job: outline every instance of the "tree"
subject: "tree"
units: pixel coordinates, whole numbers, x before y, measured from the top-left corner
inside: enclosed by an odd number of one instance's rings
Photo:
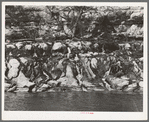
[[[111,36],[109,36],[112,31],[115,31],[113,26],[111,22],[109,20],[108,15],[109,11],[113,12],[113,9],[109,7],[103,8],[105,7],[84,6],[44,6],[40,7],[36,6],[6,6],[6,14],[9,16],[9,20],[7,16],[6,22],[9,27],[15,26],[20,28],[23,33],[24,38],[30,38],[34,39],[38,37],[42,37],[46,40],[52,39],[53,38],[57,39],[76,38],[74,37],[81,38],[85,38],[102,36],[102,38],[106,38]]]
[[[41,10],[37,8],[26,8],[23,6],[6,6],[6,10],[5,12],[7,16],[6,17],[6,26],[13,31],[13,34],[10,36],[14,35],[12,39],[11,37],[10,39],[12,40],[20,38],[27,38],[36,39],[34,38],[38,37],[37,30],[38,32],[38,27],[41,20],[41,18],[39,14],[39,13]],[[21,33],[21,36],[17,37],[18,33]]]

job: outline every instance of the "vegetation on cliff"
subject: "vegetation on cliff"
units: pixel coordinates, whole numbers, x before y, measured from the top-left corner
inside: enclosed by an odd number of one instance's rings
[[[27,87],[27,91],[31,92],[52,91],[69,91],[73,90],[94,91],[106,90],[129,91],[142,91],[143,85],[143,7],[125,7],[85,6],[6,6],[5,17],[5,59],[5,91],[22,91],[22,89]]]

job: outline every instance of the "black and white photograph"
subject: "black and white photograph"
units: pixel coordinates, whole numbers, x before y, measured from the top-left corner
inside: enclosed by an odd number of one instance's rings
[[[2,61],[2,94],[3,98],[2,105],[2,116],[3,120],[128,120],[147,120],[147,52],[148,48],[147,31],[147,3],[118,3],[114,2],[108,3],[96,2],[98,3],[88,2],[33,2],[3,2],[2,5]]]

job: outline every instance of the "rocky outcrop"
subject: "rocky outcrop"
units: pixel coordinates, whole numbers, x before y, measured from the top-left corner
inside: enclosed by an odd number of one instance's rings
[[[128,92],[141,92],[143,89],[143,8],[139,7],[118,7],[117,11],[108,14],[104,17],[102,28],[96,28],[98,32],[102,32],[95,35],[91,34],[92,35],[85,36],[79,39],[77,38],[61,40],[57,40],[49,42],[40,41],[38,42],[28,40],[17,42],[11,42],[7,41],[5,45],[5,91],[10,92],[24,91],[35,92],[40,92],[71,91],[101,91],[105,90],[112,91],[112,90]],[[97,20],[99,19],[97,15],[94,19],[93,25],[99,24]],[[6,36],[11,34],[10,30],[5,30],[7,31]],[[106,29],[107,33],[104,32],[104,26],[108,27]],[[90,31],[94,32],[95,28]]]
[[[143,37],[143,27],[138,27],[138,25],[133,25],[127,30],[127,34],[131,36],[138,37]]]
[[[71,59],[65,58],[56,59],[52,61],[48,58],[45,60],[33,59],[25,57],[14,58],[10,58],[6,66],[6,82],[8,83],[6,86],[6,91],[19,91],[23,88],[28,88],[28,91],[36,92],[51,91],[50,89],[56,90],[59,88],[67,87],[72,88],[78,90],[88,91],[96,89],[97,92],[98,86],[102,86],[98,90],[102,89],[112,91],[110,90],[133,91],[137,91],[143,88],[142,82],[143,76],[143,69],[142,65],[143,63],[142,58],[138,58],[137,61],[132,58],[127,57],[123,54],[131,49],[131,45],[125,44],[121,50],[115,51],[109,54],[101,53],[103,54],[97,53],[97,55],[92,55],[95,53],[87,53],[81,54],[81,53],[77,56],[78,60],[74,60],[77,58],[75,57]]]

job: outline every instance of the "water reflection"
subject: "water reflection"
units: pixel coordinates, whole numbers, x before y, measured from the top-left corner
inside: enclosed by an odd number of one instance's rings
[[[125,94],[105,93],[107,94],[100,92],[66,92],[60,93],[62,92],[59,92],[55,93],[5,93],[5,110],[14,111],[62,111],[142,111],[143,109],[143,95],[141,94]]]

